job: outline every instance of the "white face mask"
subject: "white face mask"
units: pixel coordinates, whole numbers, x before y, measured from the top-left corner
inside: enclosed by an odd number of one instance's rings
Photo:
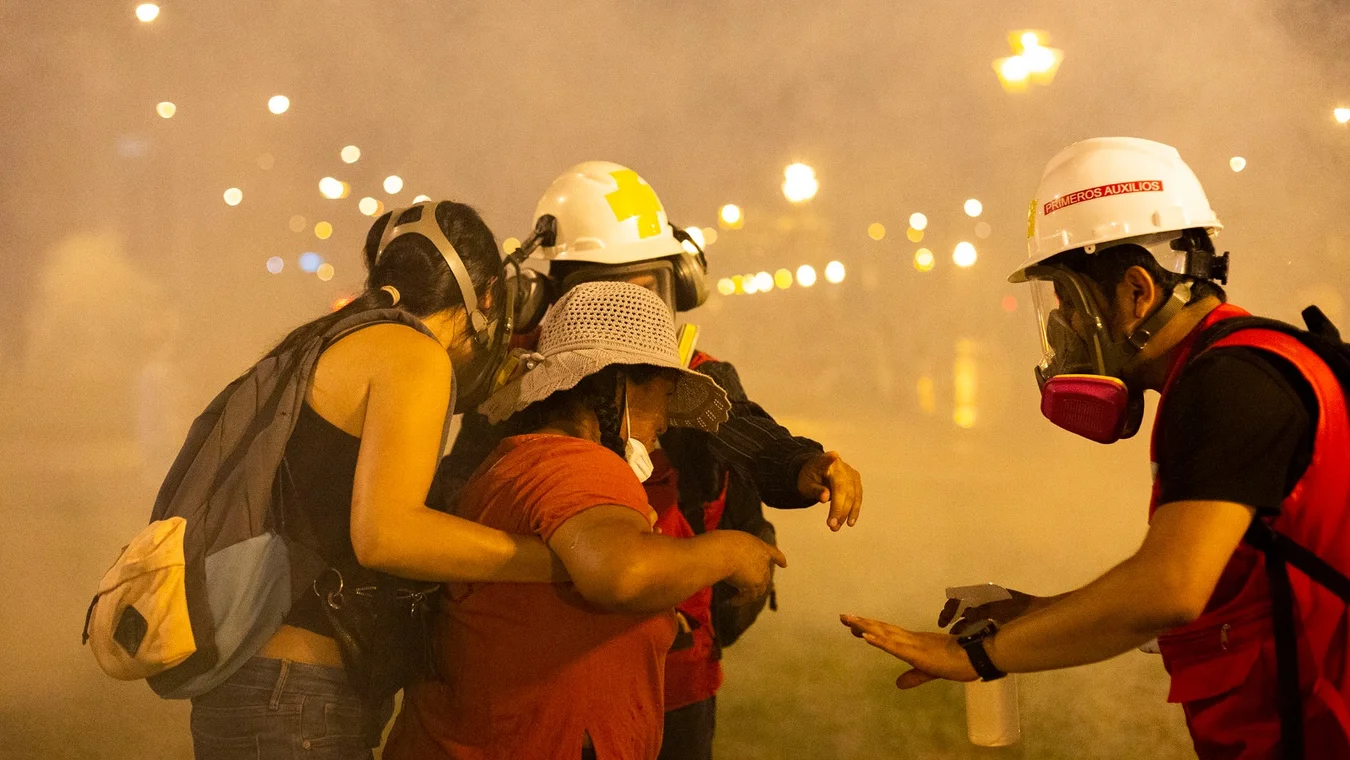
[[[625,425],[628,429],[629,435],[626,440],[625,447],[625,458],[630,467],[641,482],[645,482],[653,474],[654,466],[644,442],[631,437],[631,425],[629,418],[627,395],[627,383],[625,379],[624,400]]]

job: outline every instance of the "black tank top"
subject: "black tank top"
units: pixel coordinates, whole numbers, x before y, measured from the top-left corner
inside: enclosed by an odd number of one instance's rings
[[[361,439],[347,433],[322,417],[305,402],[287,445],[279,475],[287,529],[292,536],[303,536],[304,544],[314,547],[330,567],[354,568],[358,565],[350,537],[351,507],[355,471]],[[304,589],[284,620],[286,624],[331,637],[335,633],[323,610],[319,597],[310,589]]]

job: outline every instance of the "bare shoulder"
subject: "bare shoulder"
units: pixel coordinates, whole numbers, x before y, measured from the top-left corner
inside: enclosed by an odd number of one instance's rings
[[[433,379],[448,378],[451,368],[449,356],[439,342],[412,327],[393,323],[383,323],[369,326],[341,339],[330,348],[328,353],[355,360],[368,371],[370,377],[411,376],[426,376]]]

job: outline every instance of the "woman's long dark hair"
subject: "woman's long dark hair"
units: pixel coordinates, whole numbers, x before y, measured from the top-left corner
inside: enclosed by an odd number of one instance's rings
[[[669,368],[643,364],[624,365],[616,363],[585,377],[573,388],[556,392],[516,413],[505,422],[510,435],[524,434],[546,426],[551,420],[569,415],[581,408],[595,413],[600,428],[601,444],[621,457],[625,457],[625,441],[621,434],[622,424],[622,411],[616,402],[620,395],[626,377],[636,384],[646,383],[663,372],[671,372]]]
[[[363,250],[363,256],[368,274],[365,291],[340,309],[311,321],[293,330],[268,355],[276,355],[321,335],[332,325],[355,313],[394,306],[392,295],[380,288],[392,285],[401,295],[396,307],[420,319],[450,308],[465,306],[461,292],[442,256],[426,238],[413,234],[397,237],[376,261],[379,243],[390,221],[391,211],[377,219],[368,232]],[[476,210],[465,204],[443,200],[434,207],[437,223],[462,260],[481,303],[483,295],[492,288],[491,307],[485,311],[489,321],[499,319],[505,304],[503,266],[493,234]],[[422,207],[413,207],[402,211],[398,223],[410,223],[421,219]]]

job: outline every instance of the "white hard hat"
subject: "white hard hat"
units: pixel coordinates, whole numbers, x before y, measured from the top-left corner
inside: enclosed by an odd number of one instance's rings
[[[1222,227],[1194,173],[1171,146],[1141,138],[1105,137],[1085,140],[1070,145],[1053,158],[1046,167],[1030,210],[1028,234],[1028,259],[1008,279],[1013,282],[1026,281],[1025,269],[1065,251],[1085,247],[1090,254],[1105,244],[1141,238],[1152,239],[1161,234],[1199,228],[1215,233]],[[1172,260],[1159,262],[1169,270],[1176,270]]]
[[[556,246],[542,248],[547,259],[605,264],[627,264],[677,255],[685,249],[672,233],[665,210],[655,192],[634,170],[615,163],[602,161],[587,161],[572,167],[554,180],[541,199],[535,213],[535,220],[549,213],[557,219]]]

